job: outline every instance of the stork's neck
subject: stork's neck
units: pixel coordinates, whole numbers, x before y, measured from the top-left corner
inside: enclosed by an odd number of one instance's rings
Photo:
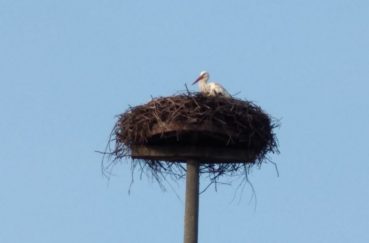
[[[207,85],[207,79],[205,78],[203,78],[199,80],[198,83],[198,84],[200,88],[200,90],[202,90],[206,89]]]

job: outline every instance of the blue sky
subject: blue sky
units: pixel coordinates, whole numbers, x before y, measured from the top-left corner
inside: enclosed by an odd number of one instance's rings
[[[254,101],[266,111],[281,120],[282,125],[277,131],[281,154],[270,157],[279,166],[279,178],[273,165],[266,164],[251,171],[250,179],[256,191],[257,201],[253,200],[251,188],[246,186],[243,193],[236,193],[237,183],[203,193],[200,200],[200,242],[281,242],[353,242],[360,243],[369,242],[369,145],[369,96],[369,2],[362,0],[303,0],[163,1],[136,1],[94,0],[90,1],[0,0],[0,136],[0,242],[56,243],[61,242],[138,242],[181,242],[183,231],[183,180],[164,193],[151,179],[135,179],[130,196],[128,192],[131,178],[129,162],[125,161],[115,167],[115,176],[108,181],[101,175],[101,156],[94,150],[103,150],[117,114],[125,111],[129,105],[144,104],[153,96],[171,95],[189,85],[201,70],[209,70],[212,79],[221,83],[233,94],[240,92],[237,97]]]

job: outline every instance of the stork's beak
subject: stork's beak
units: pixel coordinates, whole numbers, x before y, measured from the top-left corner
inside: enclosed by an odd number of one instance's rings
[[[193,85],[197,83],[203,76],[201,75],[191,84]]]

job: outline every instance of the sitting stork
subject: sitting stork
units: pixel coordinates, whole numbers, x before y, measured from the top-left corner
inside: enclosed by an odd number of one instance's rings
[[[202,71],[199,76],[193,83],[193,84],[198,83],[199,85],[200,92],[208,96],[222,96],[226,97],[231,98],[231,96],[224,87],[217,83],[212,82],[208,83],[207,82],[209,79],[209,73],[206,71]]]

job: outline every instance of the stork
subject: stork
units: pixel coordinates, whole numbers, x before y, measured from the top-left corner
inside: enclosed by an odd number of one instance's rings
[[[207,82],[209,79],[209,73],[206,71],[202,71],[199,76],[193,83],[193,84],[198,83],[199,85],[200,92],[208,96],[222,96],[230,98],[231,96],[224,87],[217,83],[212,82],[208,83]]]

